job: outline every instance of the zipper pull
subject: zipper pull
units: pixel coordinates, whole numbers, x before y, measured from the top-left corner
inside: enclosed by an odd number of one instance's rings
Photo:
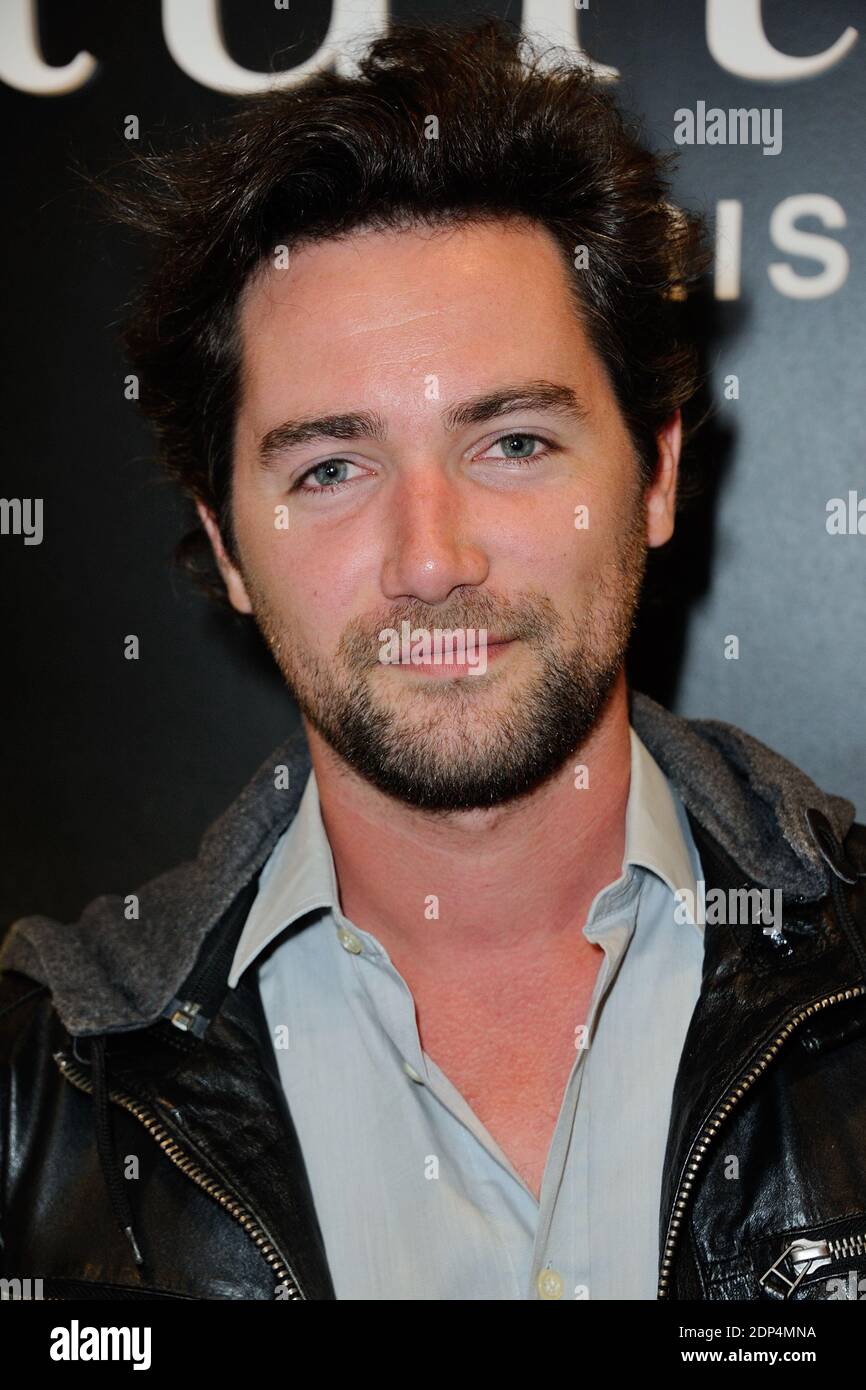
[[[201,1012],[201,1005],[195,1001],[182,1000],[175,996],[170,1002],[163,1012],[162,1016],[168,1019],[174,1026],[183,1031],[192,1033],[199,1038],[203,1036],[211,1020]]]
[[[828,1241],[800,1238],[791,1243],[759,1279],[759,1284],[777,1297],[781,1294],[782,1299],[787,1300],[803,1279],[817,1263],[827,1262],[831,1257]],[[781,1267],[790,1255],[791,1268],[796,1276],[792,1281]],[[781,1286],[773,1286],[769,1283],[771,1276],[775,1276]]]

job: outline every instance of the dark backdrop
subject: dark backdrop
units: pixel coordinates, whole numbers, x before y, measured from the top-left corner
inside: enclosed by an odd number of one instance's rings
[[[20,534],[0,534],[4,610],[1,925],[32,911],[71,920],[97,892],[125,892],[195,851],[201,833],[290,727],[296,714],[261,645],[213,613],[169,564],[187,512],[151,464],[149,434],[124,394],[124,364],[116,342],[117,321],[136,274],[136,255],[122,233],[103,227],[70,170],[73,156],[100,170],[125,155],[125,117],[139,117],[142,142],[163,145],[184,126],[230,109],[232,82],[255,82],[255,73],[327,58],[327,42],[358,23],[376,29],[393,17],[465,17],[460,5],[349,5],[297,0],[281,11],[269,0],[128,0],[119,4],[0,0],[0,95],[7,195],[3,255],[8,284],[2,335],[4,419],[3,497],[43,499],[44,539],[28,547]],[[663,566],[667,605],[645,613],[631,663],[634,682],[681,713],[734,721],[797,762],[824,787],[848,795],[866,813],[863,653],[866,648],[866,534],[829,534],[826,508],[833,497],[866,499],[863,451],[865,40],[862,7],[851,0],[738,0],[594,1],[587,12],[564,0],[532,0],[523,7],[523,27],[573,41],[610,69],[625,106],[642,114],[651,144],[671,149],[678,108],[753,107],[782,110],[782,151],[774,156],[750,145],[683,145],[674,194],[709,213],[721,258],[700,312],[715,415],[698,455],[709,482],[706,502],[686,523]],[[125,661],[122,640],[139,635],[142,659]],[[739,659],[724,659],[727,636],[739,637]],[[488,7],[518,23],[518,4]]]

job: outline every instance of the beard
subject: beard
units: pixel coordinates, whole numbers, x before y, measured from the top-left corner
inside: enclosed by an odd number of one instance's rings
[[[561,616],[545,594],[529,588],[512,600],[466,586],[453,590],[446,602],[436,606],[413,600],[347,624],[332,660],[327,660],[294,638],[252,575],[243,574],[255,621],[303,715],[345,765],[391,798],[425,811],[445,813],[489,808],[529,794],[558,772],[577,753],[595,727],[622,666],[637,613],[647,559],[644,507],[635,505],[617,539],[617,550],[594,576],[578,615]],[[521,680],[507,674],[509,655],[484,673],[450,679],[393,674],[380,664],[378,635],[384,627],[399,630],[404,620],[414,629],[479,629],[520,642],[534,658],[532,673]]]

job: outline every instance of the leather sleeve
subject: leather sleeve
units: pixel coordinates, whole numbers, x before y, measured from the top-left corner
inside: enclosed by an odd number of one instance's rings
[[[13,1106],[16,1102],[19,1078],[19,1063],[23,1055],[32,1054],[36,1033],[44,1029],[52,1014],[49,991],[47,987],[17,972],[0,971],[0,1275],[6,1272],[6,1255],[5,1232],[11,1179],[12,1145],[14,1126]]]

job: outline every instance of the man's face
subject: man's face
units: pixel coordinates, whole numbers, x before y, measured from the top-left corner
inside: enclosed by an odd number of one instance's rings
[[[253,615],[311,727],[357,772],[391,796],[428,809],[459,810],[493,805],[533,789],[563,765],[590,733],[621,667],[643,579],[647,547],[667,540],[671,530],[679,421],[662,440],[662,468],[648,492],[641,485],[636,456],[601,361],[575,315],[559,250],[544,228],[505,223],[395,232],[366,231],[301,249],[247,285],[240,313],[243,372],[235,438],[233,512],[240,568],[227,562],[212,520],[202,511],[235,607]],[[435,630],[466,634],[470,664],[436,662]],[[279,427],[337,416],[312,432]],[[403,637],[405,621],[415,642],[386,645],[388,631]],[[410,654],[432,657],[433,665],[416,665]]]

